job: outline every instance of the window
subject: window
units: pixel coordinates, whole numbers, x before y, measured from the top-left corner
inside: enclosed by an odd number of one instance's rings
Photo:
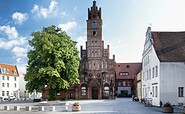
[[[155,86],[155,97],[158,97],[158,86]]]
[[[118,86],[121,86],[121,82],[118,82]]]
[[[109,87],[104,87],[104,96],[107,97],[109,96]]]
[[[9,87],[9,83],[7,83],[7,87]]]
[[[9,76],[7,76],[7,80],[9,80]]]
[[[5,87],[5,85],[6,84],[2,83],[2,87]]]
[[[5,76],[2,76],[2,80],[5,80]]]
[[[82,92],[82,96],[86,96],[86,87],[83,87],[81,88]]]
[[[183,89],[184,91],[184,87],[178,87],[178,97],[183,97],[184,96],[183,93],[184,95]]]
[[[153,66],[152,73],[152,78],[154,78],[154,68]]]
[[[15,89],[17,86],[15,82],[14,85]]]
[[[149,79],[151,79],[151,69],[149,69]]]
[[[126,82],[124,80],[123,82],[123,86],[126,86]]]
[[[129,65],[125,66],[128,68],[129,68]]]
[[[152,88],[152,97],[154,97],[154,85]]]
[[[97,34],[97,32],[95,31],[93,31],[93,36],[96,36]]]
[[[7,96],[9,96],[9,91],[7,91]]]
[[[15,82],[17,80],[15,76],[14,79]]]
[[[5,96],[5,91],[2,91],[2,96]]]
[[[156,66],[156,77],[158,77],[158,66]]]
[[[120,72],[119,75],[122,76],[128,76],[130,74],[127,72]]]

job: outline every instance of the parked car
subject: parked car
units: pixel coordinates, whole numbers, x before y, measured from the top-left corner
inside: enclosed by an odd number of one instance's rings
[[[1,95],[0,100],[7,100],[12,101],[10,100],[15,100],[15,96],[2,96]]]
[[[8,100],[8,96],[1,96],[0,99],[3,100]]]
[[[11,101],[11,100],[15,100],[15,96],[8,96],[8,100]]]

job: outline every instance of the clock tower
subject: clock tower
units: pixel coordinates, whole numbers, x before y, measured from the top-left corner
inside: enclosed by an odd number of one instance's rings
[[[93,2],[93,6],[90,8],[88,8],[88,18],[86,22],[87,22],[87,34],[86,49],[83,49],[82,45],[81,47],[81,61],[80,82],[80,89],[79,98],[82,99],[94,99],[109,98],[114,95],[114,91],[115,73],[114,67],[115,65],[115,56],[113,56],[113,59],[109,59],[109,45],[107,45],[107,48],[104,48],[104,42],[102,39],[102,25],[103,25],[101,12],[101,8],[97,7],[96,2],[95,0]]]

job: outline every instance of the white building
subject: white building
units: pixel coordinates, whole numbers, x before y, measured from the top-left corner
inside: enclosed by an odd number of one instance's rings
[[[180,103],[185,103],[185,95],[184,91],[185,85],[185,32],[157,32],[151,31],[150,27],[149,26],[146,33],[146,37],[142,58],[142,98],[147,98],[152,99],[152,104],[156,106],[160,106],[160,102],[164,103],[168,101],[173,105],[177,105]]]
[[[9,65],[5,64],[0,64],[0,97],[16,96],[14,97],[19,98],[19,74],[16,66]]]
[[[42,97],[42,93],[37,92],[39,93],[37,93],[35,90],[33,93],[28,93],[28,91],[26,89],[26,81],[24,80],[25,74],[21,74],[19,79],[20,83],[19,87],[20,89],[20,98],[23,99],[27,98],[25,99],[30,98],[28,99],[41,98]]]

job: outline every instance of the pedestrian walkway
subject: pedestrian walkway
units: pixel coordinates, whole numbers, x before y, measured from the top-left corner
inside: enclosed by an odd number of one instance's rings
[[[145,107],[142,103],[134,101],[133,102],[131,98],[118,98],[115,100],[77,100],[61,101],[47,102],[47,104],[44,104],[45,109],[46,110],[42,112],[38,110],[39,103],[27,102],[10,102],[12,103],[4,102],[0,102],[0,114],[62,114],[60,113],[65,114],[164,114],[161,112],[161,108],[157,107]],[[4,111],[3,108],[4,105],[10,105],[10,107],[17,106],[21,106],[21,107],[28,105],[32,106],[35,108],[31,111],[25,111],[25,109],[23,108],[19,111],[14,111],[13,108],[9,111]],[[82,109],[80,112],[72,112],[71,108],[72,106],[70,105],[74,103],[75,102],[80,102]],[[63,104],[66,103],[68,104],[68,108],[69,110],[63,113],[61,107],[65,105]],[[177,107],[175,109],[175,113],[172,114],[181,114],[182,110]],[[49,106],[55,106],[56,108],[57,109],[53,112],[49,111]]]

